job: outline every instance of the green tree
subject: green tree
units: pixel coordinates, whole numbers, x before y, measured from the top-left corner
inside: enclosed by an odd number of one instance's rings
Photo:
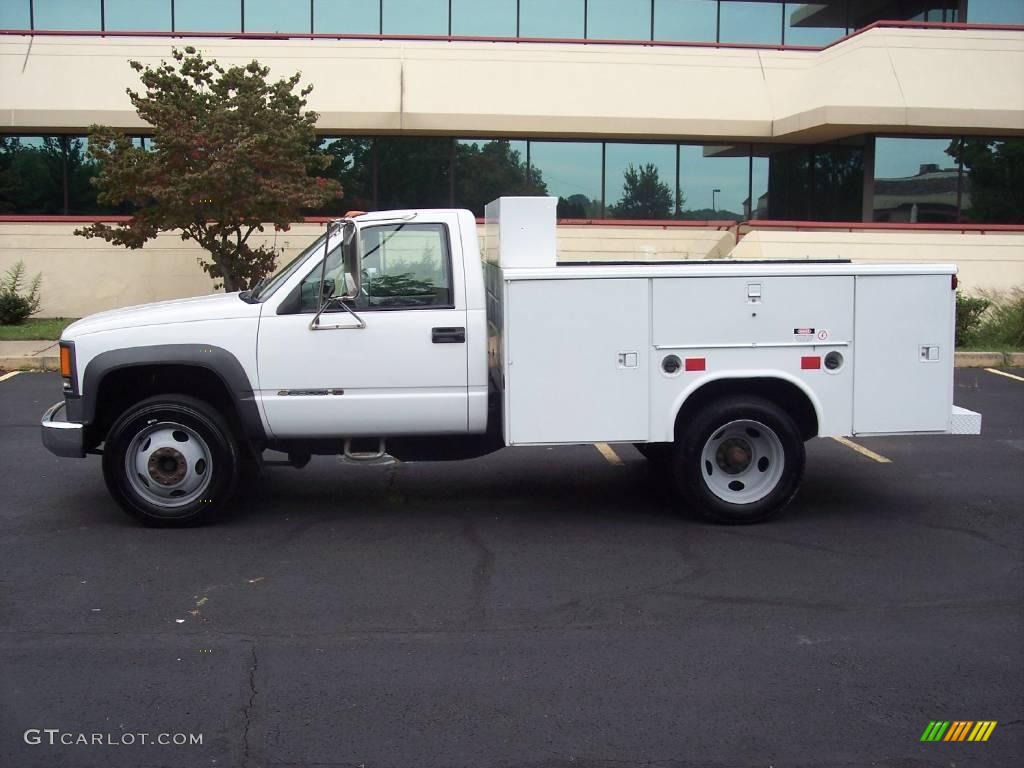
[[[1024,223],[1024,140],[1018,139],[997,140],[982,138],[965,138],[962,143],[955,139],[946,150],[947,154],[963,164],[967,175],[970,206],[965,212],[967,220],[983,223]]]
[[[618,203],[608,207],[609,217],[628,219],[670,219],[673,206],[673,197],[669,185],[661,181],[657,167],[652,162],[636,167],[631,164],[625,169],[622,196]]]
[[[173,51],[174,64],[163,61],[153,68],[131,60],[130,65],[139,73],[146,92],[126,91],[141,118],[152,127],[152,151],[136,147],[125,134],[105,126],[91,126],[88,152],[101,166],[94,180],[100,204],[135,206],[133,218],[121,226],[98,223],[76,230],[76,234],[138,249],[163,231],[178,231],[183,240],[194,240],[208,252],[209,260],[200,260],[201,266],[229,292],[251,286],[273,271],[278,253],[274,247],[249,245],[251,234],[263,231],[265,222],[283,230],[300,217],[304,208],[315,208],[342,194],[339,182],[309,175],[331,163],[329,158],[315,151],[315,112],[304,110],[312,85],[295,92],[300,73],[270,83],[268,68],[253,60],[248,65],[225,68],[188,47]]]
[[[475,143],[456,143],[455,201],[457,206],[467,208],[478,216],[483,216],[485,204],[501,196],[518,195],[547,195],[547,187],[538,168],[529,168],[519,151],[513,149],[509,140],[494,140],[479,145]]]

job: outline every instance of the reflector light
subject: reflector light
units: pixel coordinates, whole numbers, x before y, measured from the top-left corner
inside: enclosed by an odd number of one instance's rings
[[[821,368],[821,356],[803,356],[801,359],[801,368],[806,370],[819,369]]]
[[[689,372],[704,371],[706,370],[706,359],[702,357],[698,358],[686,358],[685,363],[685,370]]]
[[[951,276],[951,289],[955,291],[958,287],[958,276],[955,274]]]

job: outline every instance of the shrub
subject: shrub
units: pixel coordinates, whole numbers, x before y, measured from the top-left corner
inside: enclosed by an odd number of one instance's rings
[[[958,291],[956,295],[956,309],[955,342],[956,346],[960,347],[971,343],[983,315],[989,307],[991,302],[985,298],[967,296]]]
[[[988,297],[990,305],[984,314],[978,327],[971,337],[971,343],[975,345],[983,345],[996,350],[1009,348],[1018,349],[1024,348],[1024,289],[1018,287],[1007,291],[990,293]]]
[[[28,285],[26,294],[26,280],[24,263],[20,261],[9,269],[0,283],[0,324],[9,325],[19,324],[38,311],[40,303],[40,295],[41,274],[37,274]]]

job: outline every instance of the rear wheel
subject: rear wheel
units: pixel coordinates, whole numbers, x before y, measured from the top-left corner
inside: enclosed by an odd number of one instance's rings
[[[757,397],[735,396],[714,402],[696,415],[678,437],[671,460],[672,477],[678,492],[688,504],[712,521],[735,524],[753,523],[765,520],[784,508],[794,497],[802,477],[805,461],[804,444],[799,430],[790,416],[773,402]]]
[[[237,483],[240,460],[237,443],[228,425],[214,409],[203,401],[184,395],[160,395],[143,401],[129,408],[110,428],[104,445],[103,466],[106,483],[111,494],[127,512],[150,525],[193,525],[206,521],[226,504]]]

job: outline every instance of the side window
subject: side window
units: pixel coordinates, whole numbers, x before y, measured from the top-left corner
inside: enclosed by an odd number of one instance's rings
[[[332,250],[327,256],[323,294],[324,299],[337,293],[344,294],[346,285],[345,277],[342,273],[342,251],[340,245]],[[299,312],[316,312],[320,303],[320,295],[321,267],[319,263],[303,280],[300,285],[299,304]]]
[[[366,309],[385,309],[453,306],[449,244],[446,226],[439,224],[398,223],[365,228],[362,232],[362,295],[356,305]]]

